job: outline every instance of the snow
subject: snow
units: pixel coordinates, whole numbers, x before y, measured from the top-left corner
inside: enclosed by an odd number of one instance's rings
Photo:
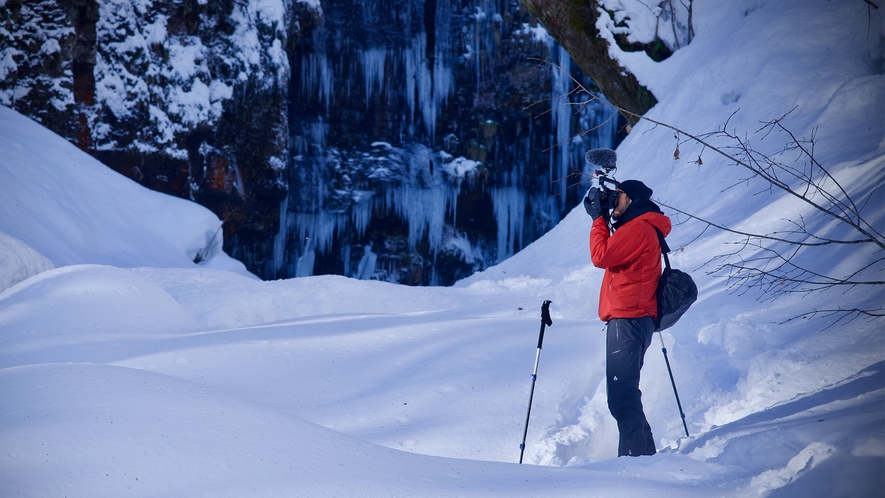
[[[445,162],[442,166],[444,171],[449,174],[450,177],[461,179],[476,171],[478,167],[482,165],[481,162],[469,159],[462,156],[454,157],[444,151],[440,151],[440,155]]]
[[[657,6],[646,0],[602,0],[600,9],[611,33],[625,33],[628,42],[648,44],[654,41],[657,36],[670,50],[675,51],[686,45],[689,39],[689,8],[690,2],[659,1]],[[615,14],[613,20],[608,12]]]
[[[255,83],[266,87],[278,83],[289,76],[288,60],[282,47],[286,36],[283,29],[285,8],[283,0],[255,0],[234,3],[229,18],[234,31],[201,38],[201,33],[190,35],[170,33],[167,28],[169,19],[152,0],[127,1],[104,0],[98,3],[99,14],[96,27],[99,50],[95,55],[96,104],[109,110],[117,120],[139,120],[138,113],[148,109],[148,117],[154,126],[140,132],[132,146],[142,152],[153,152],[161,148],[173,158],[187,159],[187,151],[182,147],[180,135],[201,125],[212,126],[221,118],[224,101],[232,98],[235,80],[244,81],[254,77]],[[98,149],[111,149],[131,144],[120,144],[107,133],[108,128],[99,126],[93,130],[93,139]],[[202,16],[202,26],[211,26],[218,21]],[[74,104],[71,96],[67,105]]]
[[[524,23],[521,29],[514,33],[516,35],[525,35],[530,37],[539,43],[549,44],[553,42],[552,38],[549,34],[541,25],[537,24],[533,26],[529,23]]]
[[[710,257],[732,250],[736,237],[679,217],[670,241],[673,266],[693,272],[701,298],[677,325],[655,338],[642,373],[643,402],[660,451],[654,457],[616,458],[617,429],[605,406],[603,325],[595,316],[602,271],[590,266],[586,243],[591,220],[578,206],[550,232],[510,258],[449,288],[416,288],[330,275],[263,282],[249,276],[211,241],[221,222],[201,206],[147,190],[109,170],[34,122],[0,106],[0,282],[8,286],[0,295],[0,496],[654,496],[883,496],[885,455],[885,342],[881,320],[858,320],[831,326],[827,317],[789,318],[838,305],[881,307],[885,292],[861,287],[768,299],[753,289],[730,292],[727,280],[708,274]],[[880,232],[884,219],[885,138],[882,13],[861,2],[735,1],[694,3],[696,38],[666,61],[637,67],[660,101],[648,116],[699,135],[724,125],[768,152],[784,147],[783,134],[756,135],[761,124],[797,107],[783,122],[802,138],[817,130],[816,156],[863,207],[865,215]],[[654,188],[657,200],[730,226],[776,229],[793,212],[824,235],[840,235],[838,228],[787,197],[760,188],[738,167],[662,127],[640,122],[619,148],[619,179],[639,178]],[[799,255],[823,266],[851,270],[872,263],[878,254],[849,244]],[[539,306],[546,298],[553,301],[539,366],[523,465],[517,464],[539,327]],[[660,344],[666,346],[691,436],[685,438]],[[193,264],[196,251],[209,247],[208,262]]]
[[[51,261],[47,259],[16,238],[0,232],[0,280],[0,289],[4,290],[20,282],[54,267]]]
[[[44,128],[6,107],[0,107],[0,147],[3,151],[0,191],[0,232],[5,235],[4,240],[18,240],[16,245],[32,249],[14,252],[9,258],[31,260],[41,256],[55,267],[90,263],[122,267],[149,266],[185,268],[195,266],[193,262],[199,252],[207,266],[230,269],[247,274],[244,266],[221,251],[220,220],[209,210],[192,202],[151,191],[113,171],[60,137],[46,132]],[[6,275],[9,268],[5,263],[0,274]],[[46,267],[41,262],[35,268]]]

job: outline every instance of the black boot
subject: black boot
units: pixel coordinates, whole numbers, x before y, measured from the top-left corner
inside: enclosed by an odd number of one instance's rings
[[[648,456],[656,454],[656,450],[653,436],[649,428],[642,431],[629,434],[620,434],[618,456]]]

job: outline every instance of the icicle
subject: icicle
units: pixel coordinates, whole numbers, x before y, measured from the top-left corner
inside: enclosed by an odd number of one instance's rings
[[[290,228],[289,225],[289,215],[288,210],[289,196],[288,194],[280,205],[280,222],[279,229],[274,238],[273,255],[273,271],[275,275],[279,275],[284,265],[284,259],[286,252],[286,242]]]
[[[557,146],[553,149],[556,162],[555,167],[551,173],[551,185],[555,185],[553,193],[557,197],[560,211],[564,211],[566,207],[566,196],[564,190],[568,176],[571,129],[570,123],[573,110],[569,104],[568,94],[570,89],[570,57],[567,51],[561,45],[558,51],[560,68],[552,67],[552,118],[555,131],[555,142]]]
[[[407,162],[409,181],[386,192],[385,199],[385,206],[388,211],[392,208],[397,215],[409,225],[409,247],[413,249],[426,233],[432,254],[436,254],[442,243],[446,217],[450,207],[456,204],[458,189],[443,178],[444,165],[440,161],[441,156],[433,153],[424,145],[415,145],[408,151]]]
[[[344,270],[343,272],[344,276],[348,277],[352,277],[352,266],[351,259],[352,245],[347,245],[342,248],[340,256],[344,266]]]
[[[325,150],[326,144],[326,137],[328,133],[329,125],[320,117],[317,122],[313,122],[308,125],[309,129],[310,144],[321,151]]]
[[[492,190],[492,197],[494,212],[497,224],[497,234],[498,264],[514,254],[514,246],[522,249],[523,230],[525,214],[525,192],[518,187],[512,186]]]
[[[411,45],[404,51],[403,56],[406,75],[406,95],[413,123],[418,109],[421,114],[427,132],[432,138],[435,134],[436,122],[441,107],[446,101],[453,90],[454,80],[451,69],[444,62],[444,55],[437,50],[434,55],[433,72],[429,66],[430,62],[426,57],[426,35],[422,33],[413,39]]]
[[[432,126],[427,129],[432,138],[434,137],[437,117],[440,112],[442,107],[447,101],[449,96],[454,89],[454,77],[451,69],[444,64],[444,55],[437,50],[435,57],[433,74],[427,76],[433,80],[433,89],[432,100],[429,107],[425,103],[424,117],[431,120]]]
[[[365,81],[366,109],[368,110],[376,91],[383,88],[387,51],[382,48],[373,48],[360,52],[360,60]]]
[[[387,190],[385,198],[386,208],[394,211],[398,217],[406,222],[409,228],[408,243],[410,249],[414,249],[418,242],[426,235],[432,252],[436,253],[441,245],[446,213],[449,204],[455,201],[450,188],[441,187],[435,188],[422,188],[412,185],[403,185]]]
[[[326,253],[331,249],[334,235],[342,233],[346,230],[349,220],[346,214],[325,212],[322,211],[317,213],[297,213],[295,216],[299,232],[299,240],[303,246],[309,245],[312,249],[322,254]]]
[[[370,191],[358,191],[354,193],[355,198],[351,208],[351,219],[355,226],[358,236],[362,237],[365,233],[372,216],[373,206],[372,198],[375,192]]]
[[[312,249],[307,249],[304,254],[297,259],[295,276],[298,277],[312,276],[315,262],[315,251]]]
[[[310,54],[306,63],[300,72],[302,81],[301,85],[304,90],[304,94],[312,98],[314,95],[318,95],[319,99],[325,106],[327,113],[333,96],[333,73],[324,54]]]
[[[368,244],[364,246],[364,253],[358,265],[356,278],[363,280],[369,280],[375,273],[377,256],[371,249],[371,245]]]

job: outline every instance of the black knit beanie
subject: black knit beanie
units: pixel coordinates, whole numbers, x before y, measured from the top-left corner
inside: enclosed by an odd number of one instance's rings
[[[627,195],[631,200],[635,201],[649,199],[653,193],[653,190],[649,188],[643,183],[637,180],[626,180],[618,184],[617,187]]]

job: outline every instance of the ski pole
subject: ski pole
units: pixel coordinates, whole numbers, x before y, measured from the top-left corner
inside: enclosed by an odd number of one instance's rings
[[[522,464],[531,409],[534,388],[536,381],[540,354],[544,336],[545,326],[552,325],[552,320],[549,313],[550,300],[545,300],[542,305],[541,310],[541,320],[540,333],[537,348],[533,372],[531,377],[532,381],[528,407],[522,441],[520,445],[520,454],[519,463]]]
[[[671,382],[674,392],[682,422],[685,431],[686,437],[690,437],[686,422],[686,417],[683,411],[673,375],[668,357],[666,348],[663,341],[662,335],[663,334],[659,335],[666,364]]]

